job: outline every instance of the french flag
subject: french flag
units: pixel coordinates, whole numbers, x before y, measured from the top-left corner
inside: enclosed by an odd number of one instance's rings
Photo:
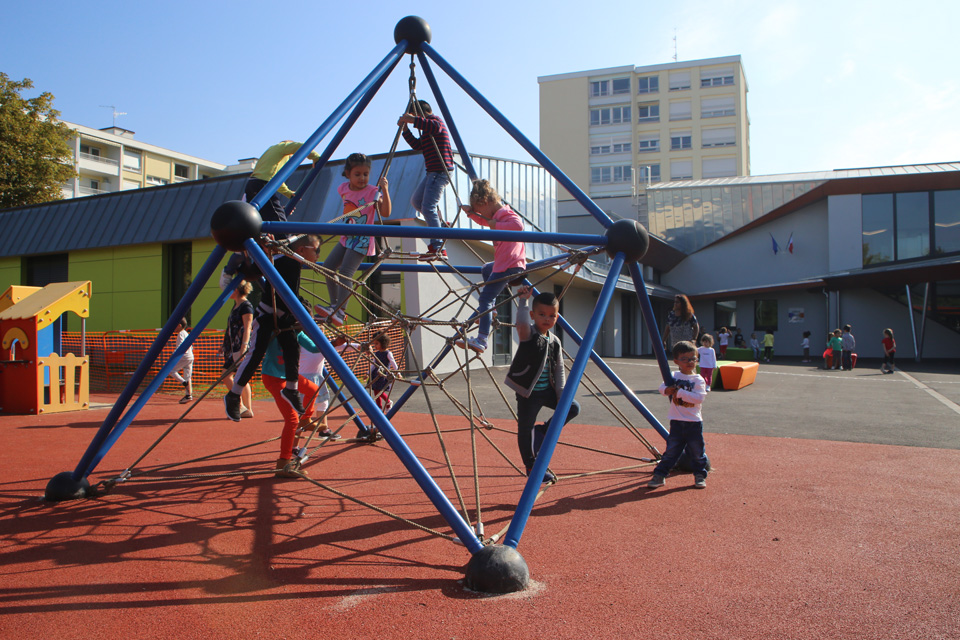
[[[772,249],[774,254],[777,255],[779,251],[779,246],[777,242],[773,236],[771,232],[770,234],[772,242]]]
[[[788,249],[789,253],[793,254],[794,247],[792,238],[794,236],[791,232],[788,242]]]

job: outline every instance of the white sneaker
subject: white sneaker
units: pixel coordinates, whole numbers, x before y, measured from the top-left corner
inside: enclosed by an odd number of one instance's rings
[[[457,339],[454,344],[459,348],[468,348],[481,355],[486,350],[487,346],[486,341],[482,340],[479,338],[470,338],[465,341],[462,339]]]

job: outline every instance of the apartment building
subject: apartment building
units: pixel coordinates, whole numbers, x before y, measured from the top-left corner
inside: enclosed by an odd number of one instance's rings
[[[667,181],[694,180],[749,175],[749,120],[747,112],[747,83],[739,55],[639,67],[625,66],[540,77],[540,147],[571,179],[603,208],[621,216],[646,220],[643,193],[648,185]],[[577,228],[571,196],[562,190],[560,212]]]
[[[210,178],[222,175],[230,169],[225,165],[135,140],[133,131],[114,126],[98,129],[64,121],[65,125],[74,131],[73,148],[77,177],[63,186],[63,197],[66,199],[176,183],[191,180]]]

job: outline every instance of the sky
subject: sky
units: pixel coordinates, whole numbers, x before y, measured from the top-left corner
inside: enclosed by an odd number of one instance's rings
[[[571,0],[401,3],[383,0],[335,2],[325,0],[264,2],[199,0],[6,3],[4,36],[0,41],[0,70],[15,80],[30,78],[36,87],[24,97],[50,91],[63,120],[96,128],[109,127],[117,110],[116,125],[136,132],[136,140],[225,164],[254,156],[281,139],[306,140],[394,46],[393,29],[403,16],[419,15],[432,26],[432,46],[531,141],[539,144],[539,76],[610,67],[659,64],[740,54],[747,78],[751,173],[757,175],[960,160],[960,85],[955,27],[960,21],[960,1],[817,0],[676,0],[670,3],[626,0],[600,4]],[[387,153],[396,133],[396,120],[407,103],[410,57],[405,56],[334,155]],[[441,91],[470,153],[525,160],[530,157],[434,64]],[[418,64],[417,96],[436,104]]]

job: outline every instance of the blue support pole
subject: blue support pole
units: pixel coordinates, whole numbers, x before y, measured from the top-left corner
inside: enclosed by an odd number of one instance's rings
[[[580,348],[572,366],[567,383],[559,399],[548,429],[519,501],[513,518],[504,539],[504,544],[516,549],[532,509],[541,484],[548,467],[590,356],[611,299],[616,288],[616,282],[625,259],[623,253],[617,253],[612,262],[610,272],[599,295],[596,307],[587,328]]]
[[[401,58],[399,55],[389,67],[376,81],[372,87],[363,94],[356,106],[327,146],[308,174],[297,188],[296,192],[285,208],[285,212],[290,215],[302,198],[310,184],[314,181],[334,152],[373,98],[378,92]]]
[[[451,114],[443,97],[432,70],[427,60],[421,51],[416,55],[420,61],[426,77],[442,114],[447,127],[453,139],[464,165],[471,180],[476,180],[478,176]]]
[[[462,76],[427,43],[422,43],[422,49],[435,62],[506,131],[533,157],[602,225],[606,228],[614,224],[609,216],[604,212],[534,144],[527,138]]]
[[[344,407],[352,417],[353,421],[358,428],[366,432],[370,432],[368,427],[359,417],[359,413],[354,409],[343,392],[341,388],[332,377],[327,377],[327,369],[325,365],[321,369],[321,379],[326,378],[328,386],[334,391],[334,395],[339,399]]]
[[[247,239],[244,244],[249,256],[253,259],[302,326],[305,333],[318,345],[326,360],[339,375],[344,384],[355,397],[359,405],[377,428],[424,493],[472,554],[483,548],[470,526],[461,516],[404,441],[323,333],[294,293],[282,279],[270,260],[253,239]],[[290,222],[280,229],[289,229]]]
[[[367,92],[388,69],[392,69],[402,56],[407,44],[405,40],[399,43],[337,108],[291,157],[251,201],[252,205],[259,210],[262,206],[292,174],[333,127],[360,98],[363,94]]]
[[[73,481],[77,482],[86,477],[92,459],[109,434],[140,384],[143,380],[182,317],[184,316],[226,253],[225,249],[217,245],[197,274],[184,296],[178,304],[121,393],[71,475]]]
[[[220,310],[233,291],[243,279],[242,275],[238,274],[231,283],[218,297],[199,322],[194,325],[193,330],[168,360],[126,413],[119,420],[92,460],[84,476],[90,475],[95,468],[112,447],[150,399],[162,385],[166,378],[174,371],[184,353],[192,346],[196,339],[209,324]]]
[[[654,352],[658,362],[663,382],[667,385],[673,384],[674,380],[662,342],[662,338],[659,332],[652,305],[646,292],[645,284],[637,262],[632,262],[628,268],[634,283],[641,310],[650,335]]]

